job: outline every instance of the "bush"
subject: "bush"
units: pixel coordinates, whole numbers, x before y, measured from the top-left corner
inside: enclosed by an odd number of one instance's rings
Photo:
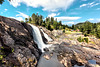
[[[86,33],[84,33],[85,38],[87,36],[89,35]]]
[[[80,36],[80,37],[76,39],[80,42],[84,42],[84,39]]]
[[[84,38],[85,42],[88,43],[89,41],[89,39],[88,38]]]
[[[65,33],[65,29],[64,28],[63,33]]]

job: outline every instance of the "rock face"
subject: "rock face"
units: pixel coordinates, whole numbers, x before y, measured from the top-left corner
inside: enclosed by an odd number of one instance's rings
[[[53,30],[52,32],[53,36],[57,37],[58,36],[63,34],[63,31],[61,30]]]
[[[28,67],[32,66],[30,67],[35,67],[37,63],[37,59],[38,60],[41,53],[41,52],[38,48],[36,44],[34,42],[31,33],[30,35],[31,31],[30,26],[25,23],[22,23],[14,19],[8,18],[1,16],[0,17],[0,66],[11,67],[15,66],[22,67]]]

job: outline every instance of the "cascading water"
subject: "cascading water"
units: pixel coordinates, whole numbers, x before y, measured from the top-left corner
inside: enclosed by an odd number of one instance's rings
[[[44,48],[47,48],[51,46],[52,45],[47,45],[43,42],[41,34],[39,28],[33,25],[29,24],[32,28],[33,32],[32,31],[33,35],[34,41],[38,46],[40,50],[41,49],[42,52],[44,52]]]
[[[40,29],[42,32],[44,36],[48,41],[49,42],[54,41],[41,29]]]

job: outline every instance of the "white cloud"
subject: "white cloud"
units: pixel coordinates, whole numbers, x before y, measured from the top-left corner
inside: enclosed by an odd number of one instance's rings
[[[29,16],[21,12],[17,11],[19,14],[15,15],[18,17],[28,18]]]
[[[9,9],[4,9],[6,11]]]
[[[100,22],[100,18],[97,18],[93,19],[95,18],[89,18],[91,19],[87,19],[91,22],[96,22],[94,23]]]
[[[86,5],[88,4],[84,4],[80,5],[80,7],[88,6]]]
[[[82,7],[86,7],[84,6],[91,7],[96,6],[100,4],[100,3],[90,2],[92,3],[83,4],[79,6]]]
[[[92,7],[100,4],[100,3],[96,3],[94,4],[93,4],[89,7]]]
[[[23,21],[23,18],[21,17],[9,17],[20,21]]]
[[[47,16],[49,17],[54,17],[58,14],[54,13],[52,13]]]
[[[54,17],[57,18],[58,21],[71,21],[80,19],[82,17],[66,17],[62,16],[64,17]]]
[[[87,20],[89,20],[90,21],[95,19],[91,18]]]
[[[71,25],[76,23],[72,21],[73,22],[66,22],[67,25],[71,24]]]
[[[17,11],[19,14],[18,13],[15,17],[11,17],[9,18],[13,18],[20,21],[24,20],[24,19],[29,17],[29,16],[21,12]]]
[[[25,5],[30,6],[34,8],[43,7],[43,9],[41,10],[48,11],[56,11],[60,9],[66,9],[70,7],[70,5],[76,0],[27,0],[29,1],[25,0],[11,0],[10,4],[14,6],[15,7],[22,5],[20,4],[22,3],[27,4]]]
[[[57,16],[61,14],[59,13],[55,14],[57,13],[52,13],[47,16],[49,17],[54,17],[54,19],[57,19],[59,21],[71,21],[80,19],[82,17],[66,17],[68,16],[56,17]]]
[[[47,16],[49,17],[54,17],[60,15],[60,13],[55,14],[57,13],[52,13]]]

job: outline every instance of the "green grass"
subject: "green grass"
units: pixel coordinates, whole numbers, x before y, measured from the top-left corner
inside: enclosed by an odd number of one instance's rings
[[[70,31],[65,31],[66,34],[73,34],[78,33],[82,33],[82,32]]]

